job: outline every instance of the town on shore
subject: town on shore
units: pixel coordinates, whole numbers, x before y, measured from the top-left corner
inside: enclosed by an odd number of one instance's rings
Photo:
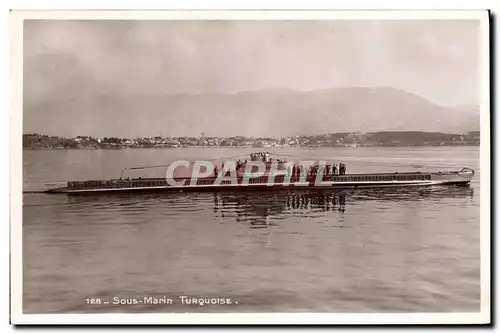
[[[252,147],[256,148],[271,147],[380,147],[413,146],[478,146],[480,142],[480,131],[472,131],[458,134],[434,132],[408,131],[385,131],[366,133],[357,132],[349,133],[333,133],[309,136],[269,137],[262,137],[258,138],[241,136],[227,137],[205,137],[203,133],[200,137],[161,137],[163,136],[130,138],[104,137],[98,138],[87,136],[79,136],[72,138],[53,136],[35,133],[23,134],[23,149],[102,149],[125,148],[170,148],[193,147]]]

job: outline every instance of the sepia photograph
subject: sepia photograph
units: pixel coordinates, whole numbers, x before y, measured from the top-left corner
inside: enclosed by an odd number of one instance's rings
[[[129,323],[172,324],[486,324],[490,322],[490,186],[489,11],[71,11],[11,11],[12,68],[11,161],[11,302],[13,324]]]

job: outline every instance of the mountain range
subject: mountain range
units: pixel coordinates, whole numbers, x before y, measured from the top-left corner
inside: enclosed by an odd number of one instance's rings
[[[97,93],[85,89],[74,96],[63,94],[45,101],[32,100],[27,93],[24,98],[24,133],[35,132],[66,136],[82,135],[127,137],[160,135],[167,136],[198,136],[203,133],[207,136],[278,136],[311,135],[334,132],[415,131],[426,131],[456,133],[479,130],[479,106],[471,105],[451,107],[438,105],[412,93],[388,87],[349,87],[309,91],[298,91],[273,89],[241,92],[233,94],[208,94],[144,95]]]

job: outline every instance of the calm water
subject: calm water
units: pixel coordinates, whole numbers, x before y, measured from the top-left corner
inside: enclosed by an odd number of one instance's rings
[[[284,192],[157,194],[74,197],[69,196],[26,193],[23,201],[24,313],[77,312],[280,312],[301,311],[324,312],[404,312],[479,311],[480,290],[479,189],[479,148],[322,148],[318,149],[272,149],[273,152],[309,159],[331,158],[347,164],[348,172],[387,171],[418,171],[424,169],[450,170],[468,166],[477,171],[470,187],[438,187],[426,190],[323,192]],[[37,191],[56,186],[68,180],[109,178],[118,176],[123,167],[164,164],[180,158],[187,159],[235,156],[253,149],[191,149],[70,150],[24,151],[24,191]],[[231,298],[231,305],[183,305],[178,296],[221,298]],[[137,297],[171,297],[172,304],[114,305],[114,296],[128,302]],[[101,305],[88,304],[87,298],[101,298]],[[162,175],[165,169],[159,168],[148,173]]]

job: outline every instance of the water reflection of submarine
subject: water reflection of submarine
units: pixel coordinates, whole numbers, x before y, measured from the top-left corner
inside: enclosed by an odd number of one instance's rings
[[[473,197],[474,189],[467,187],[444,187],[431,189],[427,188],[415,189],[401,189],[397,191],[383,190],[356,190],[340,192],[333,192],[329,191],[319,192],[312,192],[308,191],[302,192],[250,193],[222,193],[214,194],[214,211],[221,209],[229,210],[238,209],[239,214],[247,215],[254,214],[262,217],[281,213],[284,211],[298,209],[319,209],[323,211],[329,211],[338,210],[344,213],[346,202],[358,202],[374,200],[384,201],[405,202],[418,201],[433,198],[458,198]]]
[[[264,217],[275,214],[278,214],[291,209],[320,209],[323,211],[328,211],[338,209],[343,212],[345,211],[345,205],[346,199],[344,193],[320,192],[288,192],[286,193],[279,193],[271,194],[267,193],[237,194],[214,194],[214,212],[221,210],[242,209],[244,210],[237,210],[239,215],[254,215]]]
[[[239,215],[245,215],[251,213],[260,216],[267,216],[280,213],[286,210],[282,196],[278,194],[263,194],[254,193],[250,194],[236,193],[214,193],[214,212],[221,211],[237,211]]]
[[[328,211],[337,209],[342,212],[345,212],[346,196],[344,193],[329,193],[303,193],[291,194],[286,197],[286,207],[289,209],[321,209],[324,211]]]

